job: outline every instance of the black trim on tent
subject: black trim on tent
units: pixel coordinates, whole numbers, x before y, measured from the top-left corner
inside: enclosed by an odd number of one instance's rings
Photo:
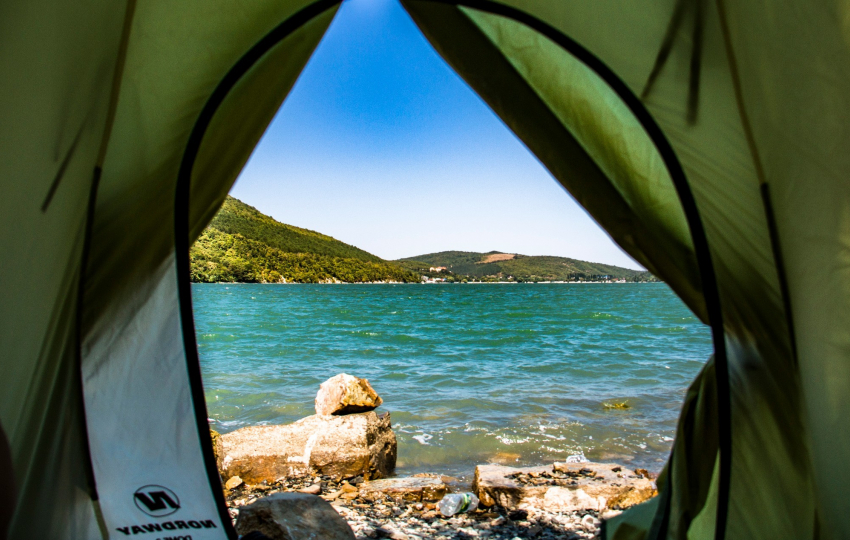
[[[187,143],[178,174],[175,197],[175,218],[174,227],[180,313],[184,345],[193,403],[202,450],[212,493],[219,508],[220,518],[228,536],[233,540],[237,538],[221,487],[221,482],[213,451],[197,346],[191,295],[189,230],[189,216],[192,170],[204,136],[216,112],[228,94],[243,76],[274,46],[313,19],[338,4],[341,0],[320,0],[303,8],[278,25],[246,52],[227,73],[210,96],[196,121]]]
[[[86,126],[86,122],[83,122],[70,146],[57,171],[41,206],[41,212],[45,214],[64,176],[66,169],[75,153],[76,148],[82,134]],[[94,174],[99,175],[97,171]]]
[[[720,295],[708,241],[697,205],[683,169],[670,143],[652,116],[640,100],[631,90],[606,64],[584,47],[552,26],[521,10],[488,0],[419,0],[457,6],[463,6],[512,19],[542,34],[563,48],[601,77],[634,114],[658,150],[667,168],[677,192],[689,225],[702,282],[704,298],[711,328],[715,357],[717,385],[720,466],[715,538],[721,540],[725,538],[729,501],[732,452],[731,425],[731,401],[727,354],[726,349]],[[659,537],[666,537],[666,531],[659,531]],[[665,517],[665,524],[670,520]]]
[[[85,278],[91,247],[91,243],[98,190],[102,173],[101,166],[96,166],[94,170],[90,188],[83,243],[77,289],[77,299],[75,329],[75,359],[76,363],[74,374],[79,393],[81,416],[81,426],[84,434],[83,441],[85,456],[85,474],[88,485],[88,494],[92,501],[99,501],[95,475],[91,456],[90,443],[88,435],[88,422],[85,405],[85,397],[82,372],[82,339],[83,301],[85,289]]]
[[[693,39],[690,61],[688,104],[688,110],[687,119],[689,124],[694,125],[697,119],[699,99],[701,66],[702,58],[704,23],[704,8],[702,0],[696,0],[696,12],[694,16]]]
[[[782,295],[786,321],[788,328],[792,359],[795,368],[798,368],[799,362],[798,358],[796,334],[791,303],[791,296],[777,224],[772,200],[768,183],[761,183],[760,189],[766,217],[773,254],[775,260],[777,275]]]
[[[654,87],[656,81],[667,61],[672,50],[676,36],[680,29],[685,12],[686,0],[678,0],[675,7],[654,63],[640,96],[641,100],[646,100]]]
[[[699,97],[704,21],[704,8],[702,0],[691,1],[685,0],[678,0],[675,7],[660,48],[657,54],[655,62],[640,96],[641,100],[646,100],[654,87],[656,81],[667,61],[684,18],[686,8],[694,7],[695,11],[692,32],[692,44],[689,70],[688,114],[687,119],[689,124],[694,124],[697,118]]]

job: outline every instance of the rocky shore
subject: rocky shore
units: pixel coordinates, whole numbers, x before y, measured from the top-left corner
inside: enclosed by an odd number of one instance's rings
[[[422,474],[404,478],[391,478],[398,452],[389,413],[377,414],[372,410],[383,402],[367,381],[342,373],[322,384],[316,399],[317,414],[284,426],[260,426],[245,428],[223,435],[213,434],[214,446],[230,513],[238,532],[244,536],[257,530],[271,540],[391,538],[395,540],[485,538],[497,540],[596,538],[602,520],[656,495],[656,485],[646,470],[631,470],[616,464],[578,462],[519,468],[490,464],[478,465],[471,490],[481,503],[475,510],[448,517],[438,512],[436,502],[457,488],[457,479],[435,474]]]
[[[269,495],[282,492],[306,492],[314,494],[327,501],[348,524],[357,540],[384,538],[395,540],[435,539],[439,540],[481,538],[496,540],[530,539],[545,540],[592,539],[598,537],[602,514],[595,510],[579,510],[568,512],[553,512],[537,508],[509,510],[502,506],[481,507],[475,511],[446,518],[437,511],[434,502],[420,502],[387,496],[377,500],[367,500],[360,496],[358,486],[363,485],[362,477],[339,482],[328,476],[298,479],[282,479],[279,483],[255,485],[242,484],[225,492],[231,516],[236,524],[241,509]],[[604,516],[612,515],[618,511],[609,511]]]

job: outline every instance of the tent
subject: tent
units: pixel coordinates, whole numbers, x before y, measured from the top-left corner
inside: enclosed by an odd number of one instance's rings
[[[850,368],[850,10],[845,2],[728,2],[724,0],[401,0],[432,45],[627,252],[666,282],[713,331],[714,353],[687,393],[674,447],[659,483],[660,495],[606,523],[606,538],[848,538]],[[327,0],[42,2],[10,0],[0,7],[0,60],[3,74],[0,161],[2,239],[0,333],[0,426],[0,528],[9,523],[9,538],[82,539],[190,535],[194,540],[233,538],[210,447],[191,310],[187,249],[213,215],[333,17],[339,2]]]

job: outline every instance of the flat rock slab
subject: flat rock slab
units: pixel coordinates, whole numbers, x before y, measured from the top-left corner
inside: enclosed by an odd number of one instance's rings
[[[238,534],[243,535],[257,531],[274,540],[355,540],[355,535],[348,524],[329,503],[313,495],[298,493],[278,493],[257,501],[240,509],[235,527]]]
[[[437,502],[448,492],[448,487],[440,478],[422,477],[408,477],[377,480],[365,482],[360,485],[359,494],[362,499],[373,502],[388,497],[396,501],[413,502]]]
[[[397,440],[392,430],[389,412],[380,415],[370,412],[338,416],[314,415],[286,425],[261,426],[247,427],[221,436],[223,455],[221,471],[222,479],[238,476],[247,484],[272,483],[283,477],[298,477],[320,474],[342,479],[362,475],[366,478],[380,478],[389,474],[395,467],[397,455]]]
[[[315,399],[315,409],[317,414],[324,415],[342,415],[370,411],[381,405],[383,401],[367,380],[343,373],[335,376],[322,383]]]
[[[587,510],[623,509],[649,499],[657,494],[655,483],[648,478],[616,464],[587,463],[557,463],[552,466],[517,468],[498,465],[478,465],[472,488],[484,506],[498,505],[510,509],[540,508],[552,512],[569,512]]]

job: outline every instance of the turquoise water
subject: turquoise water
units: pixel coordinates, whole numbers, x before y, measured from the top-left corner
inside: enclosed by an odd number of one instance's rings
[[[282,285],[235,284],[194,285],[192,289],[198,341],[209,413],[215,429],[225,433],[248,425],[288,423],[313,413],[313,399],[320,383],[341,371],[368,379],[384,400],[381,410],[390,411],[399,443],[398,473],[437,472],[468,478],[477,463],[540,464],[580,454],[592,460],[611,460],[658,471],[670,448],[685,390],[711,352],[710,333],[664,284]],[[604,408],[603,403],[626,401],[630,408],[623,410]]]

